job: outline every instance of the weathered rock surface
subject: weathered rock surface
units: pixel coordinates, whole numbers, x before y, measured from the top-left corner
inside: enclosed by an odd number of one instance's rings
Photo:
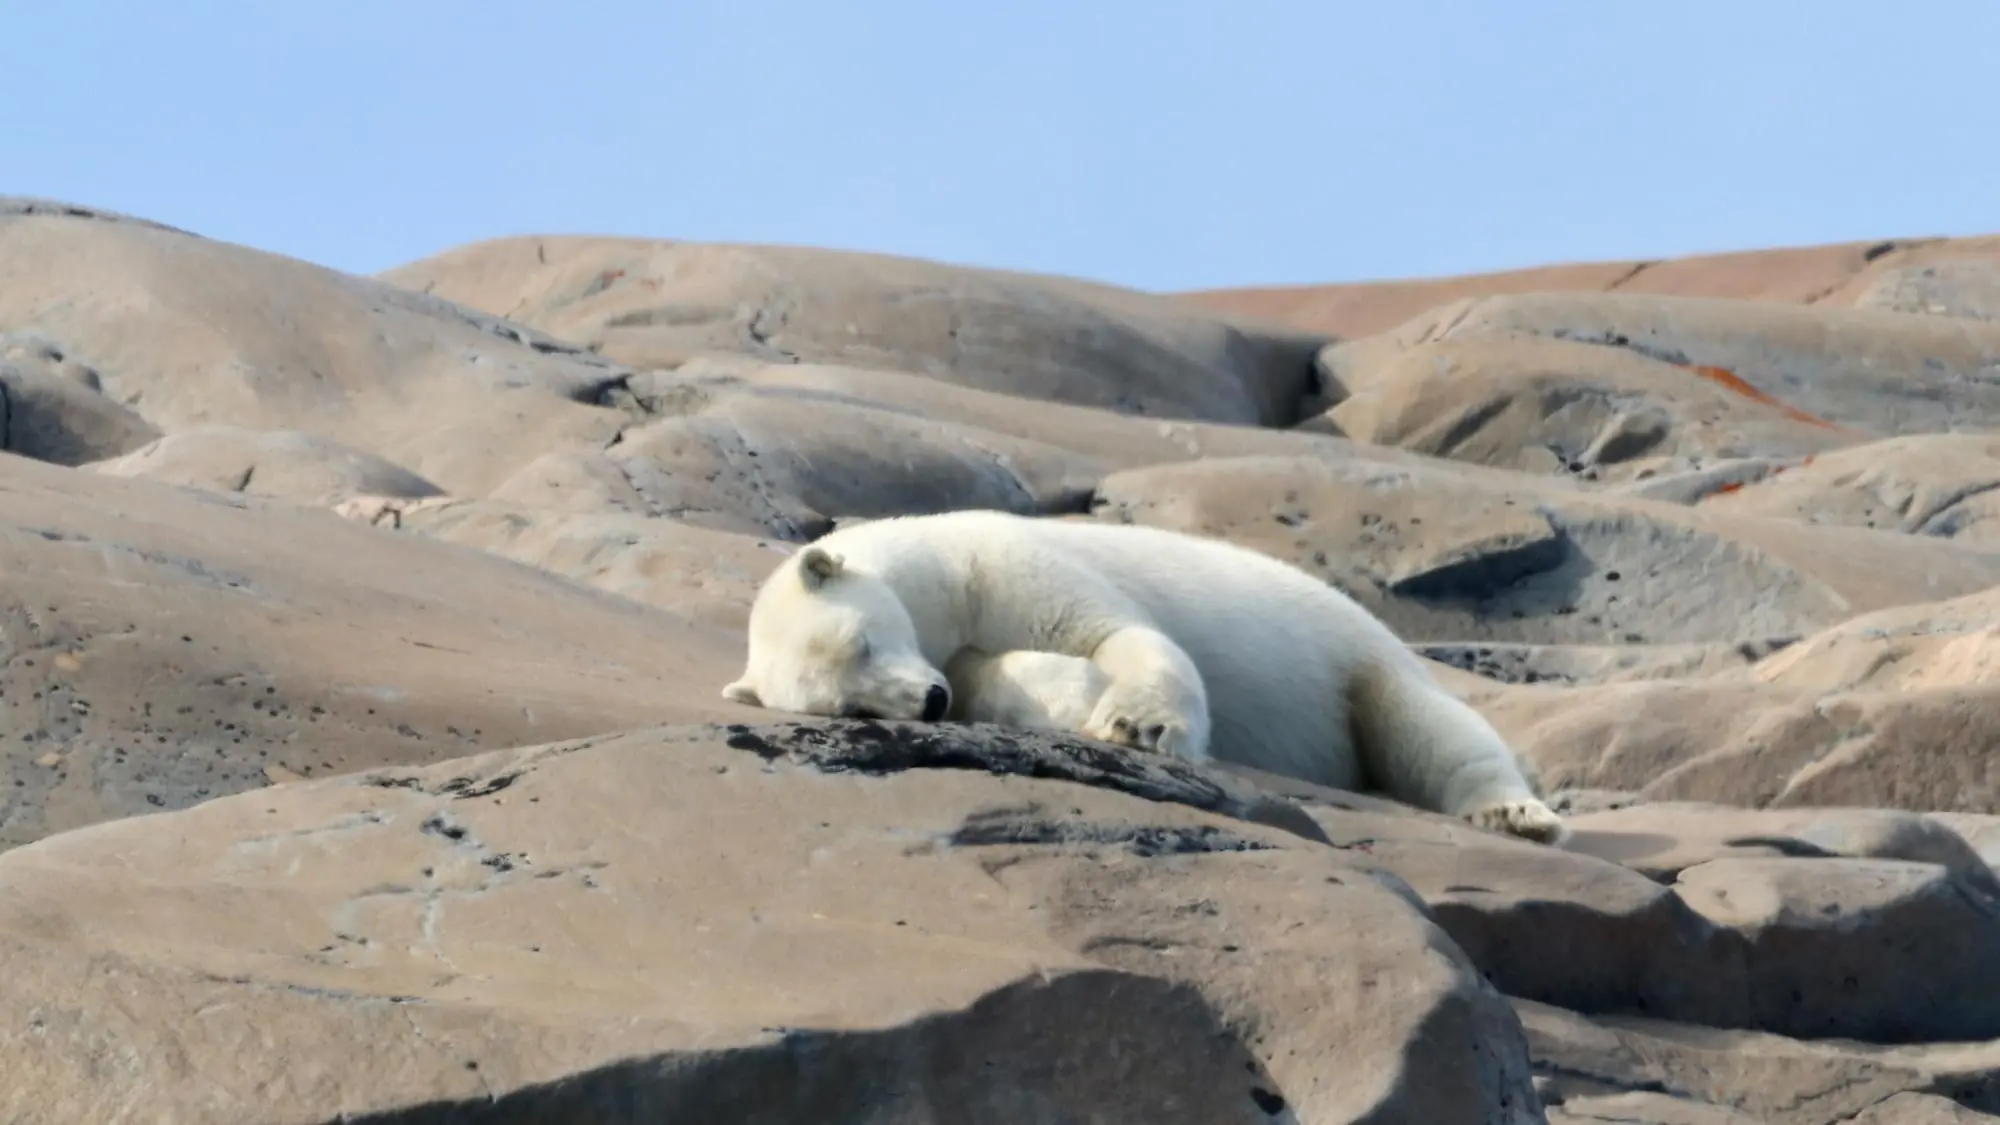
[[[1431,466],[1267,457],[1212,459],[1113,473],[1095,490],[1099,517],[1228,538],[1293,562],[1347,591],[1413,640],[1481,640],[1571,644],[1741,642],[1815,631],[1870,608],[1968,593],[2000,582],[2000,556],[1921,539],[1850,529],[1775,526],[1765,521],[1732,519],[1681,506],[1541,486],[1534,478],[1472,479]]]
[[[1435,456],[1532,472],[1573,473],[1608,482],[1643,480],[1749,454],[1797,458],[1844,444],[1840,433],[1769,402],[1746,396],[1692,369],[1625,349],[1559,339],[1442,340],[1416,344],[1362,370],[1341,370],[1320,393],[1336,403],[1322,416],[1334,431],[1360,441],[1391,445]]]
[[[305,783],[72,833],[0,856],[0,943],[11,966],[7,1021],[33,1033],[0,1038],[0,1071],[38,1079],[0,1090],[0,1112],[15,1122],[114,1120],[142,1101],[157,1118],[313,1122],[339,1118],[527,1120],[1294,1122],[1370,1121],[1541,1122],[1520,1029],[1506,1003],[1420,911],[1372,878],[1328,866],[1325,844],[1193,806],[1250,810],[1197,771],[1046,739],[850,724],[676,729],[485,755],[437,766]],[[276,1070],[246,1046],[288,1037],[313,1049]]]
[[[386,272],[384,280],[481,308],[588,345],[635,367],[675,367],[704,350],[743,353],[770,363],[830,363],[916,372],[951,382],[1028,397],[1166,417],[1247,423],[1289,423],[1309,375],[1314,335],[1240,326],[1165,298],[1067,279],[955,267],[921,260],[805,248],[623,239],[531,236],[480,242]]]
[[[1990,427],[2000,415],[2000,390],[1985,376],[2000,360],[2000,325],[1871,309],[1835,309],[1707,298],[1646,296],[1622,293],[1587,296],[1540,294],[1468,299],[1421,314],[1382,336],[1329,346],[1319,360],[1327,381],[1340,386],[1367,381],[1366,371],[1422,344],[1522,339],[1570,341],[1616,349],[1701,373],[1753,400],[1776,406],[1796,418],[1856,439]]]
[[[1686,679],[1611,677],[1557,691],[1546,683],[1480,695],[1480,704],[1510,738],[1527,747],[1549,786],[1629,790],[1647,797],[1757,806],[1877,806],[1917,811],[1989,813],[2000,807],[2000,779],[1989,766],[1993,708],[2000,705],[1992,679],[1996,597],[1990,589],[1956,599],[1895,607],[1857,616],[1745,664],[1709,666]]]
[[[625,416],[594,403],[624,370],[584,350],[510,322],[437,298],[254,250],[160,227],[45,209],[0,214],[0,325],[24,326],[67,359],[96,371],[103,395],[165,433],[213,423],[258,430],[303,430],[377,454],[452,491],[480,494],[543,450],[611,440]],[[142,442],[96,451],[91,460],[130,451]]]
[[[497,501],[437,497],[408,501],[393,497],[362,496],[337,506],[340,515],[377,527],[419,533],[519,561],[634,600],[665,608],[687,619],[741,633],[758,583],[795,546],[785,541],[710,530],[680,522],[629,515],[528,508]]]
[[[595,238],[503,238],[362,279],[85,206],[0,198],[0,782],[0,1119],[28,1121],[1038,1121],[1806,1123],[2000,1120],[2000,774],[1993,769],[2000,561],[1991,540],[1997,238],[1881,242],[1381,285],[1176,296],[833,250]],[[1573,828],[1565,848],[1533,846],[1371,796],[988,727],[806,723],[724,702],[754,587],[787,553],[839,523],[969,507],[1146,523],[1224,537],[1303,565],[1377,610],[1518,748]]]
[[[1885,529],[1988,546],[2000,539],[2000,438],[1979,434],[1923,434],[1855,445],[1776,467],[1758,479],[1702,498],[1707,509],[1731,514],[1799,520],[1804,522]]]
[[[0,439],[6,452],[63,465],[75,465],[139,448],[158,436],[158,431],[133,411],[103,396],[101,380],[95,369],[67,357],[61,348],[41,338],[0,335]]]
[[[1196,306],[1351,337],[1387,331],[1421,313],[1463,298],[1528,293],[1622,293],[1704,297],[1842,307],[1856,304],[1885,275],[1931,267],[2000,260],[2000,235],[1950,239],[1900,239],[1691,256],[1677,259],[1566,264],[1448,278],[1207,291],[1184,294],[1183,299]]]
[[[463,756],[486,746],[548,741],[664,721],[696,721],[735,713],[709,686],[741,660],[741,634],[587,589],[484,553],[349,523],[323,511],[67,470],[0,454],[0,768],[11,783],[0,788],[0,844],[13,845],[104,819],[174,808],[286,779]]]
[[[1959,317],[1988,321],[2000,320],[2000,261],[1973,259],[1904,267],[1880,272],[1855,298],[1855,306],[1940,316]]]
[[[255,432],[228,426],[200,426],[163,437],[122,456],[88,464],[89,469],[114,476],[140,477],[222,493],[236,492],[276,497],[314,506],[330,505],[356,496],[379,495],[413,499],[442,494],[435,484],[378,456],[302,431]]]
[[[1515,1002],[1527,1032],[1551,1122],[1604,1120],[1699,1125],[1752,1121],[1765,1125],[1836,1125],[1874,1111],[1883,1122],[1903,1119],[1878,1115],[1890,1107],[1907,1107],[1914,1095],[1929,1109],[1940,1101],[1976,1109],[1969,1120],[1989,1120],[2000,1111],[2000,1047],[1951,1044],[1888,1048],[1848,1042],[1805,1042],[1751,1032],[1719,1030],[1638,1017],[1583,1017],[1547,1005]],[[1615,1117],[1614,1105],[1634,1112]]]

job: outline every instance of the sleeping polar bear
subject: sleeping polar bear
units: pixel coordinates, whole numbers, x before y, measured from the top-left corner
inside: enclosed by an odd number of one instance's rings
[[[991,510],[874,520],[835,531],[787,558],[762,584],[751,608],[746,671],[722,693],[736,702],[800,713],[940,721],[953,710],[948,665],[1007,681],[1008,659],[1031,672],[1007,689],[1033,696],[1052,691],[1067,724],[1092,700],[1076,731],[1088,737],[1202,761],[1211,757],[1347,791],[1375,788],[1395,800],[1526,838],[1554,843],[1568,836],[1562,821],[1537,795],[1505,741],[1476,711],[1441,688],[1420,661],[1385,624],[1339,590],[1275,558],[1216,540],[1142,526],[1034,519]],[[1104,681],[1078,680],[1033,654],[1088,660]],[[967,664],[967,648],[1003,662]],[[961,700],[960,715],[991,704]]]

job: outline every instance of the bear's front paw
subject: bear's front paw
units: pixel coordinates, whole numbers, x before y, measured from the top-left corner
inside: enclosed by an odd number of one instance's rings
[[[1561,844],[1569,837],[1569,830],[1559,815],[1540,800],[1532,797],[1520,797],[1488,804],[1466,814],[1464,819],[1481,828],[1551,845]]]
[[[1190,719],[1148,693],[1141,691],[1121,691],[1114,687],[1102,697],[1082,733],[1088,737],[1145,751],[1169,754],[1189,760],[1198,760],[1202,752],[1193,739]]]

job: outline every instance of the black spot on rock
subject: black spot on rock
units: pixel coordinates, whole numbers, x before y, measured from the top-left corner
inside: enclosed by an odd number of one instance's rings
[[[774,761],[785,756],[785,752],[752,732],[746,727],[732,725],[730,735],[724,743],[732,749],[751,751],[767,762]]]
[[[417,789],[421,787],[419,779],[412,777],[383,776],[368,779],[367,784],[377,787],[386,788]]]
[[[522,776],[522,771],[514,771],[475,784],[472,778],[456,777],[442,785],[438,795],[450,795],[455,799],[468,799],[488,796],[506,789]]]
[[[971,847],[1014,845],[1122,845],[1141,857],[1272,850],[1271,845],[1230,832],[1213,825],[1175,826],[1067,822],[1005,812],[971,817],[947,838],[953,847]]]
[[[1284,1112],[1286,1105],[1284,1098],[1275,1092],[1258,1087],[1251,1087],[1250,1097],[1261,1111],[1270,1116],[1276,1116]]]
[[[451,823],[440,816],[433,816],[420,824],[420,830],[426,833],[440,836],[455,842],[461,841],[467,836],[467,831],[464,827]]]

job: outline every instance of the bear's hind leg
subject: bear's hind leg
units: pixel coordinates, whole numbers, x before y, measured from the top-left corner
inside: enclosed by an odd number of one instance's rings
[[[1549,808],[1503,738],[1477,711],[1436,684],[1413,656],[1408,659],[1357,666],[1349,697],[1350,721],[1366,775],[1391,798],[1426,810],[1457,817],[1483,828],[1547,844],[1563,843],[1570,833],[1558,814]]]

